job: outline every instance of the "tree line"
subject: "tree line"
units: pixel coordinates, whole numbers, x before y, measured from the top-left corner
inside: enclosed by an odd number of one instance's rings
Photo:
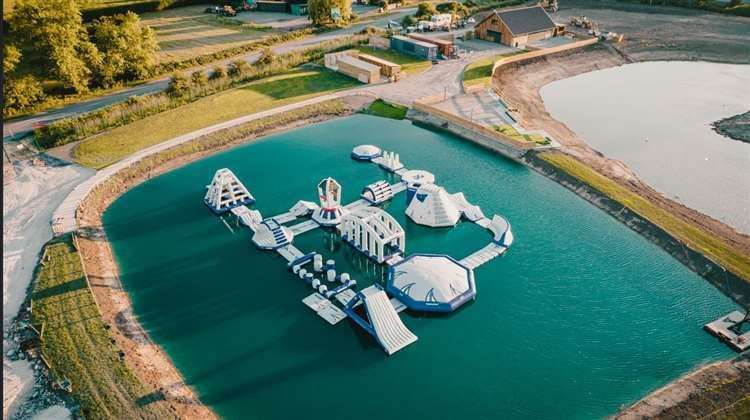
[[[42,101],[47,91],[56,90],[68,93],[84,93],[93,88],[107,88],[123,82],[148,78],[156,64],[155,52],[158,48],[154,32],[150,28],[142,26],[138,15],[131,12],[102,17],[84,26],[79,8],[75,0],[19,0],[7,21],[9,29],[4,48],[3,76],[4,80],[4,114],[22,110]]]

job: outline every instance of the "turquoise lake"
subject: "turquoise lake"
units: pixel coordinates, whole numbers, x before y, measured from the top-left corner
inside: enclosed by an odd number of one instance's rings
[[[415,419],[501,418],[586,419],[605,417],[703,363],[730,357],[734,353],[700,328],[706,323],[738,307],[727,297],[651,243],[563,187],[518,164],[445,133],[423,129],[408,122],[358,115],[275,135],[214,155],[150,180],[124,194],[106,211],[103,222],[139,322],[166,352],[203,401],[225,419]],[[285,269],[286,263],[278,254],[257,250],[250,241],[250,232],[225,216],[226,225],[201,202],[214,171],[227,166],[241,179],[258,201],[253,207],[268,217],[285,211],[300,199],[316,201],[316,183],[330,175],[342,184],[344,203],[356,200],[363,186],[389,176],[375,165],[350,160],[350,149],[365,142],[399,153],[407,168],[429,170],[450,193],[462,191],[489,216],[498,213],[511,222],[516,240],[507,254],[476,269],[477,300],[448,315],[400,314],[406,326],[419,337],[417,342],[390,357],[349,319],[331,327],[300,301],[313,291]],[[406,251],[446,253],[460,259],[488,243],[491,235],[473,224],[463,223],[452,229],[429,229],[406,220],[404,193],[385,207],[406,229]],[[331,234],[318,229],[295,238],[295,245],[304,252],[315,250],[336,261],[339,272],[347,271],[363,286],[377,279],[380,271]]]

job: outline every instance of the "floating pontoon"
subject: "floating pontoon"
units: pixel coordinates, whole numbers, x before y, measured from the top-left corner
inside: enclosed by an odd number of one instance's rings
[[[356,160],[369,161],[375,158],[382,156],[382,150],[376,146],[370,145],[360,145],[353,148],[351,155],[352,158]]]
[[[704,329],[722,340],[733,349],[740,352],[750,349],[750,330],[743,333],[741,329],[744,324],[750,322],[750,317],[739,311],[734,311],[729,314],[705,325]]]

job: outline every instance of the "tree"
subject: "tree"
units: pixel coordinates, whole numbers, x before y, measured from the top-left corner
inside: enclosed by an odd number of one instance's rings
[[[258,61],[259,64],[263,65],[267,65],[271,63],[275,58],[275,55],[270,47],[267,47],[262,50],[261,55]]]
[[[9,22],[13,30],[13,37],[18,39],[20,45],[30,46],[24,51],[24,56],[31,52],[40,67],[48,70],[50,76],[79,92],[87,90],[91,74],[90,68],[101,64],[101,58],[96,49],[90,41],[82,23],[81,15],[75,0],[21,0],[16,5]]]
[[[469,9],[464,5],[456,1],[452,1],[452,2],[440,4],[437,8],[440,12],[445,13],[451,13],[454,17],[458,17],[462,18],[469,15]]]
[[[171,80],[166,90],[166,93],[171,96],[177,98],[184,97],[190,90],[190,83],[184,75],[180,73],[176,73],[171,76]]]
[[[352,15],[351,8],[351,0],[308,0],[308,10],[309,16],[315,26],[319,26],[332,23],[333,19],[331,15],[332,9],[339,9],[341,21],[345,22],[350,20]]]
[[[737,7],[742,5],[743,4],[743,0],[730,0],[728,7]]]
[[[437,14],[437,10],[434,4],[426,2],[418,3],[418,8],[415,16],[422,20],[430,20],[431,16]]]
[[[3,72],[3,76],[4,80],[7,80],[12,72],[14,71],[21,58],[21,53],[18,48],[11,44],[5,42],[4,47],[4,51]]]
[[[208,78],[209,80],[213,80],[220,79],[226,77],[226,73],[223,67],[217,66],[212,69],[212,70]]]
[[[35,77],[27,75],[16,78],[10,78],[5,80],[4,87],[4,114],[11,110],[15,111],[22,110],[36,103],[42,99],[44,95],[41,85]]]
[[[198,86],[202,86],[206,84],[207,80],[207,78],[205,74],[202,70],[197,70],[192,73],[191,74],[190,80],[193,85]]]
[[[243,75],[249,70],[249,66],[247,62],[243,60],[236,60],[232,62],[227,66],[227,73],[230,77],[237,78]]]
[[[92,38],[102,57],[102,65],[98,70],[97,78],[100,85],[108,86],[117,81],[127,81],[143,79],[150,75],[156,63],[155,52],[158,48],[154,33],[149,27],[141,27],[140,18],[134,12],[111,16],[105,16],[95,21],[92,25]]]
[[[417,24],[418,22],[417,18],[415,16],[409,15],[405,15],[402,21],[402,25],[405,27],[413,26]]]

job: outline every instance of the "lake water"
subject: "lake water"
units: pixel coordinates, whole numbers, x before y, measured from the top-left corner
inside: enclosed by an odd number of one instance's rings
[[[591,72],[554,82],[542,88],[540,93],[551,116],[565,124],[595,149],[612,158],[621,160],[636,172],[640,178],[670,198],[724,222],[750,235],[750,144],[723,137],[712,129],[712,122],[750,110],[750,65],[734,65],[700,62],[645,62]]]
[[[104,222],[123,281],[142,325],[166,352],[202,400],[224,418],[283,419],[394,419],[601,418],[705,362],[732,357],[729,349],[701,329],[703,324],[737,307],[733,302],[657,247],[564,188],[518,164],[445,133],[426,130],[406,122],[361,115],[314,125],[266,138],[198,161],[150,180],[124,194],[105,213]],[[229,224],[233,232],[202,204],[204,188],[218,168],[230,167],[258,199],[254,207],[269,216],[283,212],[300,199],[315,200],[317,181],[331,175],[342,184],[345,203],[356,199],[362,187],[387,176],[375,165],[355,162],[348,157],[353,146],[368,142],[399,153],[408,168],[430,170],[450,192],[462,191],[487,214],[500,213],[512,222],[516,240],[507,254],[477,269],[477,300],[449,315],[435,316],[401,313],[404,322],[420,340],[389,358],[373,339],[348,320],[331,327],[299,301],[312,291],[286,270],[280,256],[253,248],[248,230]],[[405,196],[400,195],[386,207],[406,229],[406,252],[443,252],[460,259],[488,242],[489,234],[472,224],[463,223],[452,229],[431,229],[414,225],[403,215]],[[379,272],[332,235],[317,229],[294,239],[302,251],[317,250],[366,286]]]

